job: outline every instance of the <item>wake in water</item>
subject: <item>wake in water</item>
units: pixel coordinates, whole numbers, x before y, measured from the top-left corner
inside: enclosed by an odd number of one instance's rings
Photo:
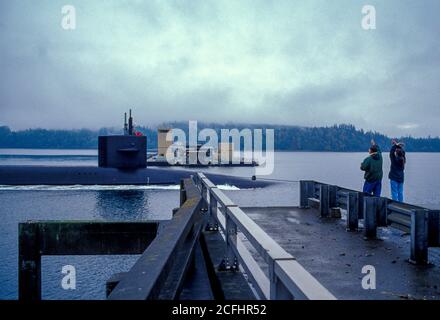
[[[58,186],[48,185],[26,185],[20,186],[4,185],[0,185],[0,191],[76,191],[80,190],[87,191],[116,191],[139,190],[179,190],[181,186],[177,185],[168,185],[164,186],[160,185],[93,185],[89,186],[81,185],[62,185]],[[217,187],[222,190],[228,191],[241,190],[235,186],[227,185],[218,185]]]

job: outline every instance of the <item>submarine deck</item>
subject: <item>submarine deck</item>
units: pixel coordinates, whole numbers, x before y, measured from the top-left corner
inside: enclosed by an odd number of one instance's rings
[[[364,240],[362,232],[347,232],[345,226],[345,220],[332,218],[321,218],[316,209],[301,209],[297,207],[242,207],[243,211],[250,217],[271,237],[298,260],[311,274],[339,299],[440,299],[440,248],[430,248],[429,253],[431,265],[425,266],[414,265],[408,262],[410,246],[408,235],[391,228],[378,228],[378,240]],[[362,274],[362,268],[367,265],[374,266],[376,271],[376,289],[363,290],[362,279],[367,274]]]

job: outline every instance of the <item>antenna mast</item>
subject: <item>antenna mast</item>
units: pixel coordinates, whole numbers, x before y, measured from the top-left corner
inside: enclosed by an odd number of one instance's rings
[[[124,135],[127,135],[128,133],[128,129],[127,118],[127,114],[125,111],[124,116]]]
[[[133,135],[133,124],[132,111],[133,110],[129,109],[129,114],[128,131],[128,135]]]

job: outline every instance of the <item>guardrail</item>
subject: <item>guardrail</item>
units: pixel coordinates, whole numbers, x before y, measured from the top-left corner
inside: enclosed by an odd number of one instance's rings
[[[359,220],[363,218],[364,228],[364,234],[367,239],[373,239],[377,237],[377,228],[390,226],[411,234],[411,240],[410,261],[419,264],[424,264],[428,263],[428,247],[440,247],[440,211],[428,209],[405,203],[400,203],[384,197],[376,197],[354,190],[309,180],[300,182],[300,207],[304,208],[311,207],[316,207],[322,217],[329,217],[331,211],[335,208],[341,208],[347,211],[347,230],[353,231],[358,230],[359,224]]]
[[[155,238],[130,270],[110,280],[107,285],[112,287],[108,292],[108,300],[173,300],[179,297],[188,271],[193,260],[194,250],[199,238],[202,229],[203,219],[201,212],[202,201],[199,191],[190,179],[181,181],[180,208],[175,212],[172,220],[165,222],[161,222],[160,230]]]
[[[41,256],[46,255],[100,255],[141,254],[150,244],[156,236],[159,224],[158,222],[116,222],[94,221],[30,221],[19,224],[19,257],[18,261],[19,295],[19,300],[41,300]]]
[[[294,257],[288,253],[266,233],[203,174],[198,172],[193,178],[195,183],[200,191],[204,202],[202,207],[206,212],[206,219],[205,223],[207,231],[222,231],[225,241],[225,255],[221,267],[225,270],[236,271],[241,265],[247,275],[249,280],[260,299],[300,299],[323,300],[332,300],[336,299],[333,295],[296,261]],[[268,276],[264,272],[238,236],[240,231],[268,265]]]

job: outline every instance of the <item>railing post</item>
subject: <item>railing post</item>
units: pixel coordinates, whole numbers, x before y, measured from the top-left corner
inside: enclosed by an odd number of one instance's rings
[[[411,250],[410,261],[417,264],[426,264],[428,261],[428,211],[425,209],[420,209],[416,210],[413,210],[411,214]]]
[[[203,178],[198,175],[198,187],[201,188],[203,187]]]
[[[218,231],[218,224],[215,215],[217,215],[217,206],[218,206],[216,198],[212,195],[211,190],[213,189],[209,189],[209,202],[208,211],[206,217],[206,225],[205,230],[208,231]]]
[[[194,179],[193,179],[196,185],[199,189],[200,191],[202,187],[203,185],[203,181],[201,181],[205,178],[206,178],[204,174],[200,172],[197,172],[194,177]]]
[[[359,194],[356,192],[349,192],[347,196],[347,230],[351,231],[355,231],[358,230],[358,224],[359,218],[358,214],[359,210]]]
[[[359,206],[358,211],[358,218],[360,219],[364,219],[365,216],[364,211],[364,204],[365,194],[362,192],[358,192],[358,202]]]
[[[330,213],[329,204],[329,185],[322,184],[320,187],[320,204],[319,208],[321,217],[328,217]]]
[[[329,209],[338,207],[338,194],[337,196],[338,187],[333,185],[330,185],[329,188]]]
[[[235,255],[235,253],[231,246],[237,246],[237,227],[233,220],[230,217],[227,208],[225,208],[225,239],[226,245],[225,256],[220,265],[219,268],[220,271],[238,271],[238,261]]]
[[[375,239],[377,236],[377,198],[375,197],[364,197],[364,234],[366,239]]]
[[[428,215],[428,246],[433,247],[439,247],[440,245],[440,211],[438,210],[429,210]]]
[[[202,180],[201,185],[201,192],[202,202],[202,206],[201,210],[204,212],[207,212],[208,210],[208,189]]]
[[[377,197],[377,226],[380,227],[385,227],[388,225],[387,220],[387,214],[388,208],[387,210],[388,203],[388,199],[383,197],[379,197],[378,199]]]
[[[41,258],[38,238],[39,228],[37,224],[29,223],[20,223],[19,226],[19,280],[19,300],[23,300],[27,301],[34,300],[41,300]]]
[[[270,292],[270,300],[293,300],[294,298],[293,296],[282,282],[278,277],[275,272],[275,260],[272,260],[269,264],[269,270]]]
[[[181,206],[185,203],[186,199],[187,201],[185,188],[184,184],[184,180],[182,178],[180,181],[180,206]]]
[[[303,208],[308,208],[309,206],[308,202],[308,198],[313,197],[314,191],[314,181],[309,181],[301,180],[300,183],[300,207]]]
[[[300,183],[300,207],[303,208],[307,208],[308,206],[308,188],[307,181],[301,180]]]
[[[191,177],[193,181],[197,188],[198,187],[200,190],[199,186],[200,182],[199,179],[200,181],[198,174],[194,175],[189,176]]]

